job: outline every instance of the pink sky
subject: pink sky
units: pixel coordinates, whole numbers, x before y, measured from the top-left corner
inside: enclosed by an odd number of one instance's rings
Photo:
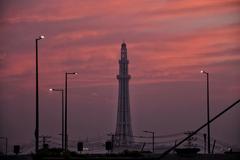
[[[115,131],[117,104],[117,84],[116,75],[118,71],[118,62],[120,51],[120,45],[124,40],[128,46],[129,67],[132,78],[130,82],[130,92],[133,133],[137,135],[142,134],[142,130],[153,130],[159,135],[194,129],[206,121],[206,107],[205,82],[206,78],[198,72],[203,69],[210,73],[210,92],[211,116],[215,115],[240,97],[240,53],[239,37],[240,31],[240,0],[206,0],[202,1],[190,0],[125,0],[117,1],[105,0],[101,1],[53,0],[32,1],[28,0],[15,1],[11,0],[2,0],[0,4],[0,88],[0,129],[0,136],[8,136],[11,144],[28,142],[34,140],[35,86],[35,38],[43,33],[47,38],[39,42],[39,75],[41,123],[41,133],[56,136],[60,131],[60,95],[48,93],[48,88],[62,88],[64,84],[64,73],[75,71],[80,74],[69,81],[69,134],[74,138],[83,138],[106,134]],[[240,140],[240,132],[239,117],[240,111],[238,107],[228,113],[212,125],[213,129],[213,137],[230,144],[239,146]]]

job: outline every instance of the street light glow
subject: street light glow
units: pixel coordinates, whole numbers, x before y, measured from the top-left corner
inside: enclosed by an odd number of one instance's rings
[[[209,73],[203,70],[201,70],[200,73],[204,74],[208,74]]]
[[[51,89],[50,87],[49,91],[53,91],[52,87]]]
[[[42,35],[38,38],[43,39],[46,37],[43,35]]]

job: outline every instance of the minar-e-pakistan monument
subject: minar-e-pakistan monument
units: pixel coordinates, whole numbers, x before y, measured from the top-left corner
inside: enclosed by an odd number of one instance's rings
[[[121,46],[121,57],[119,61],[119,73],[117,77],[119,84],[118,103],[117,122],[115,136],[115,145],[120,146],[130,146],[133,142],[133,136],[131,123],[130,108],[129,88],[129,81],[131,77],[128,73],[128,66],[129,62],[127,56],[127,50],[126,43],[123,42]]]

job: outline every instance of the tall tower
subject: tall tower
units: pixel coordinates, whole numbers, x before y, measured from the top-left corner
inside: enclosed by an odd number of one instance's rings
[[[125,43],[123,42],[121,46],[121,57],[119,61],[119,73],[117,76],[117,78],[119,82],[119,87],[118,104],[117,123],[115,135],[115,144],[119,146],[129,146],[133,141],[133,137],[131,123],[130,109],[129,92],[129,81],[131,77],[128,73],[128,64],[129,62],[127,58],[127,48]]]

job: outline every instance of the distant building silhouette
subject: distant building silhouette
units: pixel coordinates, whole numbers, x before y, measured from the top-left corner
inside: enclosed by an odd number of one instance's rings
[[[120,146],[129,146],[132,142],[133,144],[133,136],[131,122],[130,110],[129,91],[129,81],[131,77],[128,73],[128,64],[129,62],[127,58],[127,50],[126,43],[123,42],[121,46],[121,57],[119,61],[119,73],[117,76],[117,78],[119,82],[119,88],[118,103],[117,122],[116,130],[115,135],[115,145]]]

